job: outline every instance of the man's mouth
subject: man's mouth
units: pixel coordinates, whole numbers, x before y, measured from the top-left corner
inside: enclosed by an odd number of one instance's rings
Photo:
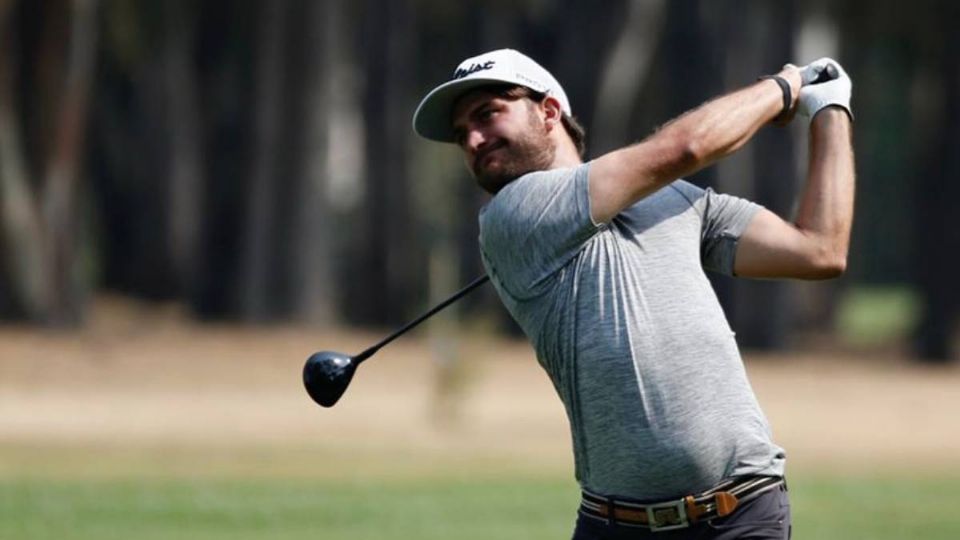
[[[508,144],[504,141],[500,141],[478,152],[474,160],[473,168],[475,171],[479,170],[481,166],[485,164],[485,160],[495,151],[506,146]]]

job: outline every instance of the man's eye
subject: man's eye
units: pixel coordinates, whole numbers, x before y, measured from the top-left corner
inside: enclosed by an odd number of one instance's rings
[[[491,109],[486,109],[482,111],[481,111],[478,117],[482,120],[488,120],[493,117],[494,111]]]

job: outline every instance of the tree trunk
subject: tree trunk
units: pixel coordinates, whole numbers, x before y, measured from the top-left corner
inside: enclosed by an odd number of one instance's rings
[[[921,159],[923,174],[919,176],[916,239],[919,254],[917,284],[924,302],[919,326],[916,330],[916,351],[920,360],[927,363],[939,364],[957,360],[956,337],[960,295],[957,283],[958,254],[960,250],[960,229],[956,224],[956,202],[960,196],[960,154],[957,150],[956,130],[960,123],[960,67],[957,60],[960,55],[960,40],[952,24],[960,14],[956,4],[947,3],[937,10],[940,34],[945,41],[938,48],[934,65],[942,90],[937,126],[930,152],[922,152],[929,157]]]
[[[633,110],[648,76],[663,24],[664,3],[657,0],[631,0],[628,4],[627,14],[619,34],[604,65],[597,92],[591,131],[594,137],[590,147],[599,155],[615,149],[629,143],[631,115],[624,112]]]
[[[415,64],[413,43],[414,11],[406,0],[367,0],[366,5],[365,49],[364,68],[365,80],[364,99],[366,174],[366,188],[361,213],[361,223],[354,240],[358,250],[350,286],[350,311],[357,322],[372,324],[396,323],[406,318],[408,308],[424,297],[424,273],[416,270],[424,266],[423,250],[413,242],[416,229],[411,212],[410,190],[407,166],[407,142],[410,136],[410,108],[411,94],[408,67]]]
[[[240,293],[241,316],[246,320],[254,321],[268,318],[271,310],[270,299],[271,293],[270,274],[273,263],[271,241],[274,236],[276,193],[274,182],[281,181],[274,176],[279,164],[278,159],[281,130],[284,71],[283,42],[287,29],[286,10],[283,2],[264,1],[260,3],[261,15],[257,45],[254,109],[254,126],[253,167],[247,202]]]
[[[193,55],[197,26],[197,9],[194,3],[182,0],[169,0],[163,4],[164,16],[164,56],[163,65],[164,89],[168,106],[167,137],[169,162],[167,176],[168,191],[166,244],[177,291],[181,294],[193,287],[196,279],[194,262],[200,254],[198,248],[204,192],[203,161],[200,107],[195,69],[193,65]]]
[[[0,316],[15,318],[22,316],[35,320],[42,320],[48,317],[53,303],[51,292],[44,277],[49,275],[48,264],[43,249],[45,238],[38,205],[31,186],[16,108],[16,89],[20,87],[16,78],[19,71],[18,60],[22,52],[17,42],[18,33],[13,27],[15,20],[11,2],[4,2],[0,7],[0,34],[3,38],[0,48],[0,212],[2,232],[0,239],[0,279],[6,305],[0,306]]]
[[[86,293],[78,265],[77,252],[81,238],[80,232],[78,179],[82,153],[90,90],[92,85],[96,42],[97,0],[72,0],[71,5],[71,27],[62,102],[55,130],[52,153],[49,160],[42,197],[43,216],[47,234],[46,249],[51,275],[48,279],[53,291],[53,308],[49,322],[59,325],[71,325],[79,323],[82,316]]]
[[[326,196],[328,181],[329,110],[333,93],[334,64],[338,61],[337,49],[343,40],[344,7],[342,0],[328,0],[320,3],[310,3],[303,18],[304,52],[302,66],[302,75],[299,85],[304,89],[300,108],[305,119],[301,139],[301,166],[296,176],[298,180],[291,206],[294,210],[294,220],[291,243],[293,250],[291,254],[292,312],[298,319],[319,323],[329,323],[334,319],[335,237],[336,222]]]
[[[203,208],[199,239],[199,251],[195,264],[196,280],[190,291],[190,303],[194,312],[204,319],[232,318],[241,313],[244,279],[251,275],[245,267],[247,238],[248,209],[253,204],[248,194],[256,139],[256,120],[251,118],[256,96],[260,89],[256,86],[258,41],[251,36],[258,36],[260,1],[246,0],[235,3],[235,9],[226,10],[210,9],[201,11],[198,32],[202,40],[199,45],[205,52],[196,58],[200,78],[199,91],[203,105],[201,110],[204,158],[204,175]]]
[[[26,316],[55,327],[79,323],[83,315],[86,287],[78,260],[78,244],[84,240],[80,232],[78,182],[97,37],[96,24],[97,4],[95,0],[74,0],[65,6],[55,6],[39,13],[57,21],[55,8],[62,7],[68,11],[61,13],[69,23],[69,35],[65,46],[66,60],[62,64],[56,60],[62,52],[59,46],[61,37],[48,32],[41,39],[39,62],[50,71],[39,73],[38,79],[58,87],[47,94],[48,100],[28,101],[44,115],[52,110],[52,133],[42,133],[41,140],[50,142],[48,147],[37,144],[44,152],[42,182],[31,182],[31,172],[27,162],[28,149],[19,135],[21,131],[18,116],[14,113],[17,101],[16,88],[21,88],[14,74],[15,58],[27,59],[33,50],[22,50],[9,40],[0,61],[0,151],[2,159],[3,241],[8,262],[6,273],[19,291],[8,296],[18,298]],[[3,25],[9,29],[10,3],[2,5]],[[3,32],[10,40],[14,32]]]

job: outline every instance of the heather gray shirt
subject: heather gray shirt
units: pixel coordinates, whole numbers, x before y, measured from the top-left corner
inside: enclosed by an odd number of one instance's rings
[[[748,474],[782,475],[784,466],[784,451],[772,442],[770,430],[747,379],[734,337],[703,268],[732,275],[737,240],[759,207],[745,200],[704,190],[682,180],[673,183],[623,211],[608,224],[596,226],[589,217],[588,164],[576,168],[531,173],[512,182],[490,201],[480,214],[480,244],[485,267],[503,303],[528,336],[564,404],[571,426],[577,478],[583,488],[599,493],[651,500],[678,496],[706,489],[726,477]]]

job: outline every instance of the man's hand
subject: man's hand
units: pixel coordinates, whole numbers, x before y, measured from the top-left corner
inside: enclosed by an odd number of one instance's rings
[[[852,82],[843,68],[835,60],[828,58],[822,58],[800,68],[803,86],[800,90],[797,111],[801,115],[812,119],[818,112],[826,107],[833,106],[840,107],[846,111],[852,121],[853,117],[850,105]],[[832,65],[837,69],[838,78],[820,83],[815,82],[827,65]]]
[[[776,75],[786,80],[789,84],[791,88],[791,96],[792,98],[791,109],[793,112],[798,104],[799,95],[804,82],[802,69],[788,63],[783,66],[782,70],[778,73]]]
[[[803,84],[803,76],[800,68],[789,63],[784,65],[780,72],[774,75],[786,81],[790,88],[790,93],[791,101],[788,109],[780,116],[774,119],[774,124],[782,127],[788,125],[793,119],[797,112],[798,100],[801,88]]]

